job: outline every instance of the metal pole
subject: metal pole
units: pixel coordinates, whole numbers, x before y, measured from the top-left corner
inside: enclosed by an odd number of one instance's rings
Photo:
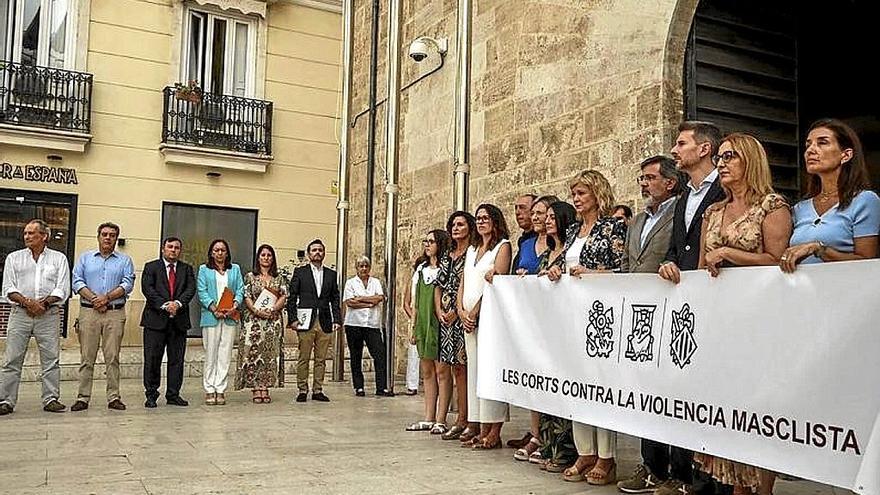
[[[388,388],[393,391],[395,372],[395,334],[397,255],[398,180],[400,89],[400,34],[401,0],[390,0],[388,16],[387,95],[386,126],[386,188],[385,265],[385,274],[387,299],[385,316],[387,365],[386,372]]]
[[[456,81],[455,112],[456,122],[455,145],[454,180],[454,209],[467,211],[469,198],[468,181],[469,170],[470,124],[470,93],[471,71],[471,0],[458,0],[457,53],[458,67]]]
[[[368,142],[366,174],[365,209],[365,222],[364,255],[372,259],[374,216],[373,211],[375,179],[377,116],[377,87],[379,30],[380,0],[373,0],[371,26],[371,55],[369,71],[369,103]]]
[[[350,209],[348,184],[349,178],[348,170],[349,156],[349,129],[348,122],[350,117],[354,34],[353,26],[354,12],[353,4],[354,0],[344,0],[343,13],[344,32],[343,53],[343,86],[341,119],[338,123],[340,130],[340,156],[338,176],[337,231],[336,250],[338,286],[343,287],[346,279],[347,261],[347,249],[348,215]],[[335,336],[332,381],[344,381],[344,342],[343,330],[339,329]]]

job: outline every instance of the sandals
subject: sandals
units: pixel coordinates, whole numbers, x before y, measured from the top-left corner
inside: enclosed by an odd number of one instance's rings
[[[533,453],[538,452],[539,456],[540,456],[539,450],[541,446],[540,440],[534,437],[531,437],[526,445],[521,448],[517,449],[513,456],[515,460],[520,461],[529,461]]]
[[[575,463],[574,465],[563,471],[563,480],[571,482],[580,482],[585,480],[587,473],[591,471],[595,466],[598,460],[598,456],[581,456]]]
[[[257,390],[253,390],[252,393],[252,402],[256,404],[260,404],[264,402],[264,400],[261,394],[261,391]]]
[[[419,421],[409,425],[404,429],[407,431],[430,431],[434,426],[434,422],[423,421]]]
[[[442,434],[441,437],[442,440],[457,440],[465,430],[467,428],[459,425],[454,425],[454,426],[447,431],[447,432]]]
[[[544,458],[542,453],[540,449],[538,449],[531,453],[528,458],[528,463],[538,464],[540,465],[544,463]]]
[[[615,482],[617,478],[616,475],[616,463],[613,458],[610,461],[610,466],[602,469],[598,463],[585,475],[586,481],[591,485],[602,486],[610,484]]]
[[[272,402],[272,400],[267,389],[265,389],[261,391],[261,394],[263,403],[268,404]]]
[[[557,461],[551,460],[547,460],[541,465],[541,469],[550,473],[562,473],[572,466],[571,464],[561,463]]]
[[[205,398],[205,404],[211,406],[218,404],[217,403],[216,394],[214,393],[206,393]]]
[[[443,423],[435,423],[433,427],[431,428],[430,433],[430,434],[435,435],[442,435],[448,431],[448,430],[447,426]]]
[[[464,443],[469,443],[475,438],[479,437],[479,425],[477,428],[473,428],[467,427],[462,431],[459,437],[459,440]]]
[[[481,444],[483,440],[480,436],[475,436],[470,439],[471,440],[464,441],[460,444],[461,448],[472,448],[479,444]]]
[[[502,447],[502,441],[500,437],[493,441],[488,437],[484,437],[478,443],[474,443],[471,450],[490,450],[497,449]]]

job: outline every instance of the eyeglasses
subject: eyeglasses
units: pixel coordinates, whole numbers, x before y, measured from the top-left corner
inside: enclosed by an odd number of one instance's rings
[[[735,150],[729,150],[715,156],[713,161],[714,161],[716,165],[722,163],[726,165],[734,158],[740,156]]]
[[[433,239],[423,239],[422,242],[423,246],[424,245],[436,244],[437,241]]]
[[[487,216],[478,216],[475,219],[477,224],[478,223],[487,223],[491,221],[491,217]]]
[[[636,178],[637,183],[648,182],[660,179],[662,177],[651,174],[644,174],[646,175],[641,175]]]

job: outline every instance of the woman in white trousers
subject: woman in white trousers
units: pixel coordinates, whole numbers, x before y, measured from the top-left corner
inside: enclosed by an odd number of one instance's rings
[[[244,284],[240,268],[237,264],[232,264],[230,250],[227,242],[221,238],[210,242],[208,253],[207,262],[199,267],[197,286],[197,292],[202,311],[200,321],[205,357],[203,372],[203,383],[206,394],[205,401],[206,405],[226,405],[225,393],[228,383],[228,372],[239,320],[238,309],[242,303],[244,295]],[[230,293],[232,301],[231,307],[221,302],[226,291]]]
[[[476,209],[476,222],[477,232],[480,236],[478,244],[470,246],[466,253],[462,282],[459,288],[457,303],[458,313],[465,330],[465,343],[469,372],[467,377],[468,415],[469,422],[481,422],[481,433],[471,441],[472,448],[480,450],[501,448],[501,430],[504,422],[509,420],[509,404],[491,400],[478,398],[476,391],[477,375],[477,342],[478,320],[485,283],[490,282],[494,273],[509,273],[511,261],[511,248],[508,240],[509,234],[502,212],[495,205],[483,204]]]

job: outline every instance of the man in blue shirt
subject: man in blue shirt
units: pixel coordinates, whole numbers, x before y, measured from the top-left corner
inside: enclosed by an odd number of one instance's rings
[[[80,296],[80,311],[78,332],[81,354],[81,363],[79,369],[79,389],[76,401],[71,407],[71,411],[81,411],[89,408],[94,368],[98,347],[102,347],[106,371],[108,409],[125,410],[126,406],[121,400],[119,389],[119,354],[126,320],[125,303],[133,288],[135,278],[133,262],[130,257],[115,250],[120,228],[115,224],[106,221],[98,227],[98,250],[89,250],[79,257],[73,269],[72,290]]]

